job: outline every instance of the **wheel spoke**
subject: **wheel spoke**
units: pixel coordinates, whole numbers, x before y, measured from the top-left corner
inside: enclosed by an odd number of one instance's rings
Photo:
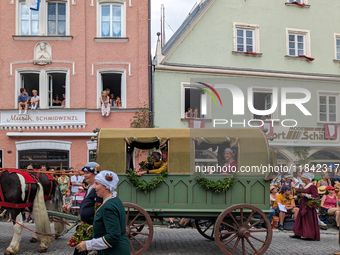
[[[241,208],[240,210],[240,214],[241,220],[240,218],[241,221],[240,223],[242,227],[243,225],[243,208]]]
[[[227,226],[236,230],[237,230],[237,228],[229,224],[222,221],[221,225],[222,224],[223,224]]]
[[[211,236],[209,237],[213,238],[215,226],[215,225],[214,223],[213,228],[211,234]]]
[[[246,237],[247,242],[248,242],[255,252],[257,253],[257,251],[253,245],[250,241],[248,237]]]
[[[264,222],[264,219],[260,219],[260,220],[252,224],[251,226],[247,227],[249,229],[262,222]]]
[[[236,225],[239,229],[240,227],[238,223],[232,214],[233,213],[229,213],[229,214],[233,220],[236,224]]]
[[[130,246],[132,253],[133,255],[135,252],[135,251],[132,245],[131,240],[129,240]]]
[[[220,238],[222,236],[234,234],[238,233],[235,231],[231,231],[233,232],[222,232],[224,233],[220,232],[219,233]]]
[[[247,230],[250,232],[265,232],[269,231],[266,229],[264,230]]]
[[[136,231],[130,231],[130,233],[138,235],[138,234],[147,236],[151,235],[149,233],[145,233]]]
[[[238,237],[238,235],[234,235],[234,236],[224,243],[221,244],[224,246],[226,245],[237,237]]]
[[[251,237],[256,240],[260,242],[265,243],[265,242],[257,238],[250,234],[250,238]]]
[[[232,254],[234,254],[238,245],[239,242],[241,238],[239,236],[235,244],[231,253]]]
[[[128,209],[126,217],[126,225],[128,225],[128,221],[129,217],[130,207],[128,207]]]
[[[244,238],[242,238],[242,251],[243,255],[246,255],[245,246]]]
[[[202,232],[204,233],[213,225],[212,221],[208,227],[206,227],[206,229]]]
[[[130,226],[130,229],[134,229],[148,224],[149,223],[145,222],[144,223],[133,226]]]
[[[144,244],[140,241],[134,236],[132,235],[131,237],[135,240],[136,240],[143,248],[145,244]]]
[[[139,217],[141,213],[139,212],[134,219],[130,222],[128,226],[130,227],[137,218]]]
[[[247,220],[245,224],[246,228],[249,223],[251,219],[255,212],[256,211],[252,211]]]

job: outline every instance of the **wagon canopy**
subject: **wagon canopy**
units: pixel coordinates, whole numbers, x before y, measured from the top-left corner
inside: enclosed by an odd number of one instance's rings
[[[127,147],[133,147],[141,149],[161,148],[166,142],[168,147],[168,169],[169,173],[190,173],[190,165],[192,170],[197,163],[196,159],[198,152],[209,154],[211,159],[215,151],[220,151],[215,153],[217,158],[217,154],[223,152],[225,148],[232,148],[235,152],[238,169],[242,166],[251,166],[276,165],[276,153],[269,147],[267,139],[264,134],[260,129],[254,128],[247,129],[243,128],[241,129],[101,129],[98,139],[98,145],[97,160],[103,169],[111,170],[117,173],[125,173],[126,167],[126,159]]]

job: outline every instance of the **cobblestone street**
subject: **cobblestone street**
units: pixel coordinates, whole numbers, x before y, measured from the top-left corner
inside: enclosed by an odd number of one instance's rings
[[[156,226],[154,229],[154,235],[152,244],[144,254],[149,255],[164,254],[168,255],[187,254],[208,255],[223,254],[214,241],[209,241],[204,238],[194,229],[189,228],[183,229],[169,229],[165,227]],[[338,241],[338,235],[336,229],[331,229],[321,232],[321,242],[314,242],[291,239],[289,238],[290,232],[280,232],[274,229],[272,244],[265,254],[271,255],[279,253],[281,255],[289,255],[293,254],[300,255],[330,255],[339,250]],[[60,255],[73,254],[73,249],[66,244],[73,232],[68,233],[70,234],[53,241],[46,254]],[[33,244],[29,242],[32,233],[27,230],[23,229],[20,250],[18,254],[22,255],[39,254],[37,251],[39,244]],[[10,242],[13,232],[12,223],[0,222],[1,233],[0,242],[0,254],[3,253]],[[34,228],[34,224],[25,224],[30,228]],[[241,254],[240,249],[235,254]],[[249,249],[247,254],[251,254]]]

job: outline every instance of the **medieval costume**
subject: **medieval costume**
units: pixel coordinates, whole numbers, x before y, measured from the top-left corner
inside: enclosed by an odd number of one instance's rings
[[[318,199],[319,197],[318,191],[316,187],[311,182],[305,186],[303,193],[305,193],[305,197],[297,196],[302,198],[302,200],[298,214],[294,224],[293,231],[295,235],[294,238],[301,237],[308,239],[320,241],[320,231],[319,227],[317,214],[316,209],[312,209],[308,207],[307,202],[311,199]],[[312,173],[305,173],[300,177],[309,179],[311,181],[313,180],[314,176]]]

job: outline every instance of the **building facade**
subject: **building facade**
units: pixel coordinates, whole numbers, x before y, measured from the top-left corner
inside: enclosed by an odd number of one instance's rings
[[[20,0],[12,0],[0,2],[0,57],[1,61],[0,80],[0,141],[1,167],[13,167],[22,168],[30,164],[37,168],[42,165],[59,169],[63,167],[80,167],[93,158],[92,152],[96,150],[96,143],[91,141],[93,128],[127,128],[141,101],[149,105],[149,33],[149,0],[88,0],[84,1],[72,0],[40,0],[39,11],[31,10]],[[18,98],[21,88],[25,88],[29,96],[33,96],[32,90],[36,90],[40,98],[38,109],[29,108],[26,115],[18,113]],[[109,117],[102,116],[100,97],[104,89],[110,89],[111,99],[116,100],[118,96],[123,104],[116,106],[112,102]]]
[[[339,135],[340,61],[340,18],[336,11],[339,6],[338,1],[332,0],[326,4],[310,0],[293,1],[289,0],[272,1],[204,0],[197,6],[163,48],[158,44],[154,65],[154,100],[153,104],[155,125],[161,127],[189,127],[190,121],[192,127],[219,128],[234,128],[259,126],[260,120],[271,118],[263,122],[268,130],[267,135],[274,138],[269,145],[276,150],[279,164],[287,165],[299,161],[293,149],[297,147],[309,148],[309,155],[314,158],[313,163],[340,163]],[[196,109],[196,118],[185,119],[189,108]],[[282,98],[292,99],[286,106],[282,104]],[[216,94],[203,84],[208,84],[216,90]],[[269,116],[263,111],[275,109]],[[292,104],[302,102],[302,107]],[[236,93],[243,96],[236,100]],[[172,111],[166,111],[170,104]],[[232,91],[232,87],[226,85],[233,85],[236,90]],[[255,110],[261,110],[257,115]]]

